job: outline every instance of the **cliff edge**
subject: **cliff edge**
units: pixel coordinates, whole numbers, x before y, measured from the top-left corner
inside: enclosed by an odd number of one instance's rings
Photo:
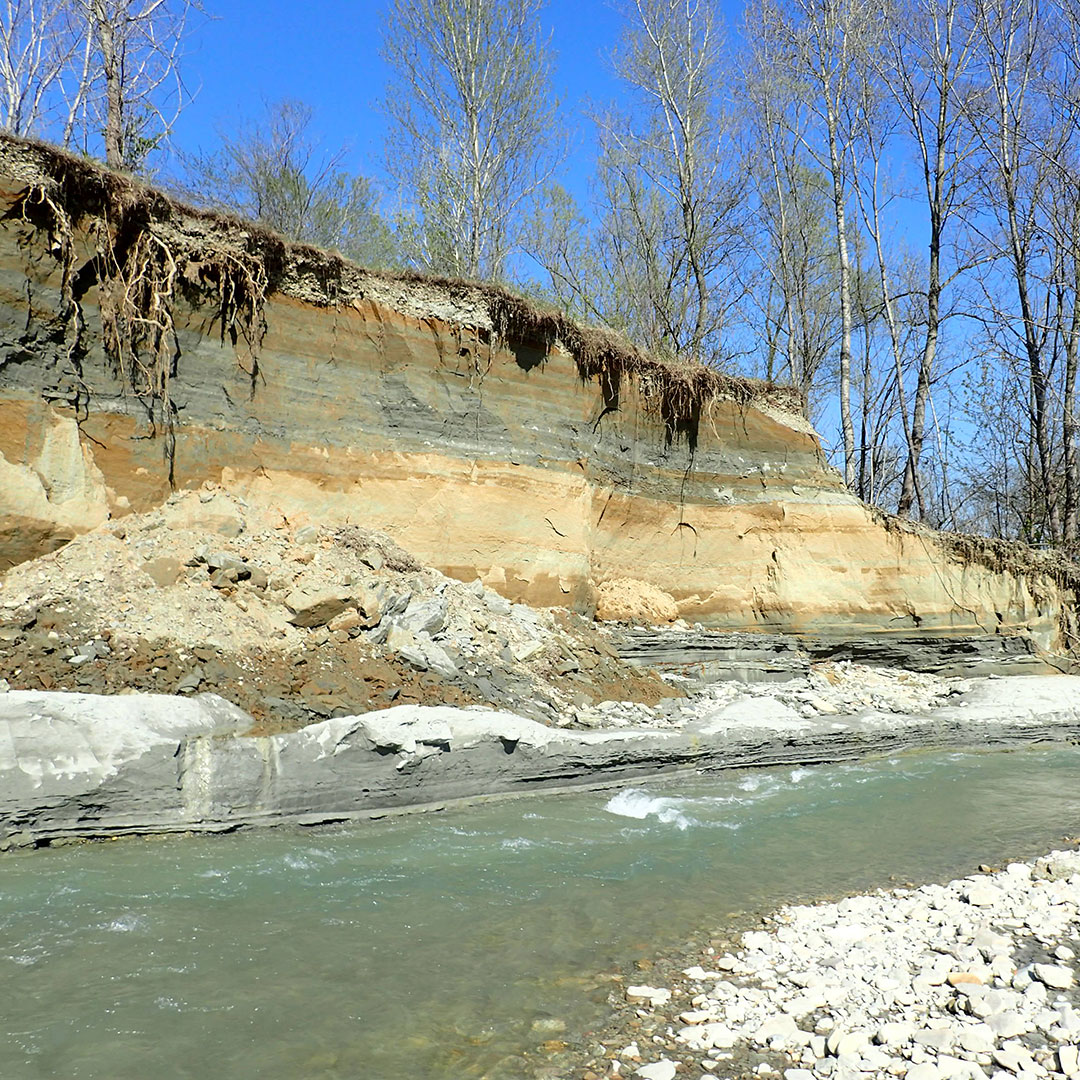
[[[674,616],[715,629],[764,631],[839,640],[877,636],[1023,636],[1050,653],[1069,650],[1077,579],[1070,565],[1010,544],[943,535],[891,519],[856,500],[829,466],[792,390],[654,360],[607,332],[581,327],[495,287],[371,272],[239,222],[185,208],[161,194],[45,146],[3,137],[0,141],[0,570],[52,550],[108,520],[161,505],[174,491],[214,484],[296,527],[304,522],[376,528],[449,577],[482,582],[511,601],[592,612],[605,583],[644,583],[670,596]]]

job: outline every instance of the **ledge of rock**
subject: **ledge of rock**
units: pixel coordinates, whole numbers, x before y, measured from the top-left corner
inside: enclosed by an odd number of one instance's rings
[[[706,770],[846,761],[870,753],[893,753],[917,747],[1003,746],[1080,737],[1080,677],[1026,677],[1021,692],[1012,678],[975,680],[946,704],[919,714],[895,715],[869,709],[853,715],[803,715],[778,699],[742,698],[701,711],[680,730],[632,729],[568,732],[511,714],[476,708],[402,706],[366,715],[337,717],[277,736],[247,736],[250,717],[213,694],[186,699],[154,695],[98,696],[16,691],[0,694],[0,849],[38,846],[69,838],[170,831],[224,831],[244,826],[342,821],[459,800],[588,784],[610,785],[681,768]]]

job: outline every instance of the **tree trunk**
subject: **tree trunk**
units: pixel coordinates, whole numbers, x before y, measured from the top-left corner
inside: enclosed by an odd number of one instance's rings
[[[1080,495],[1080,471],[1076,446],[1077,428],[1075,413],[1076,405],[1076,383],[1078,359],[1078,346],[1080,342],[1080,257],[1073,255],[1073,287],[1071,324],[1066,337],[1066,365],[1063,404],[1063,428],[1065,479],[1065,504],[1063,526],[1063,540],[1070,545],[1074,545],[1078,538],[1078,499]],[[1074,223],[1079,216],[1078,212],[1074,217]]]
[[[839,283],[841,315],[840,377],[839,384],[841,421],[844,450],[844,474],[847,487],[854,489],[856,480],[854,433],[851,411],[851,353],[852,319],[850,269],[847,236],[844,180],[838,145],[837,118],[832,102],[828,99],[829,87],[824,88],[827,101],[826,114],[839,264]]]
[[[123,13],[114,10],[109,0],[95,0],[93,11],[93,31],[97,39],[102,59],[102,66],[106,92],[106,118],[104,138],[107,165],[114,169],[123,169],[126,164],[123,143],[123,50],[117,24]]]

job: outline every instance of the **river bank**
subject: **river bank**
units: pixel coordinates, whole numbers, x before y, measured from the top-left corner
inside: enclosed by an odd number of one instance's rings
[[[864,679],[883,684],[874,693],[865,684],[854,701],[851,684],[829,684],[831,695],[807,682],[741,689],[726,685],[689,696],[683,709],[632,727],[615,711],[606,730],[566,730],[493,709],[403,705],[357,716],[341,716],[276,735],[255,735],[252,717],[218,696],[99,695],[20,691],[0,692],[0,849],[41,846],[72,839],[162,832],[225,832],[244,827],[285,824],[322,825],[417,809],[437,810],[456,803],[577,787],[625,784],[674,772],[707,772],[786,765],[819,765],[911,750],[1068,743],[1080,738],[1080,678],[1069,676],[1004,677],[941,682],[942,694],[870,671]]]
[[[1057,850],[1044,857],[947,882],[851,896],[839,901],[782,907],[762,926],[736,936],[730,949],[702,948],[699,960],[665,980],[643,978],[613,993],[619,1018],[601,1034],[600,1053],[580,1068],[584,1080],[605,1076],[665,1080],[681,1077],[783,1077],[787,1080],[898,1076],[911,1080],[1073,1078],[1080,1076],[1080,989],[1077,984],[1080,943],[1080,852]]]

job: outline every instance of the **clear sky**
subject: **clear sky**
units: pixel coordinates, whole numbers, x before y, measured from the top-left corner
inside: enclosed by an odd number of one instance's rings
[[[383,152],[384,121],[377,104],[386,91],[389,73],[379,57],[381,16],[387,4],[371,0],[206,0],[207,15],[189,40],[183,67],[186,83],[196,97],[175,124],[174,141],[182,150],[213,149],[216,127],[230,128],[259,117],[263,102],[293,97],[313,107],[313,127],[330,151],[347,145],[346,169],[379,179],[384,175]],[[600,105],[618,97],[618,86],[607,58],[618,39],[622,20],[616,4],[598,0],[550,0],[541,17],[556,57],[555,84],[568,127],[582,131],[566,169],[568,186],[583,195],[591,165],[592,133],[580,110],[588,97]],[[741,16],[741,0],[722,0],[732,35]]]

